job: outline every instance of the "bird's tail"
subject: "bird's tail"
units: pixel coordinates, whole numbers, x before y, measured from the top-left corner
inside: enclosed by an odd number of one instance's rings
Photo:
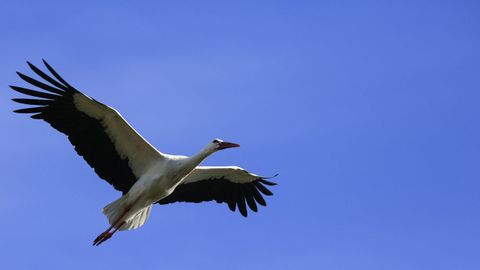
[[[127,196],[123,196],[109,204],[103,208],[103,212],[106,216],[111,226],[115,222],[119,222],[119,219],[124,215],[126,210],[128,206]],[[151,205],[141,209],[132,214],[127,214],[125,222],[118,230],[130,230],[138,228],[142,226],[146,221],[149,216],[151,208]]]
[[[148,205],[150,206],[145,207],[137,212],[137,213],[127,220],[126,221],[124,225],[119,229],[121,230],[131,230],[136,229],[144,225],[150,214],[151,209],[152,205]]]

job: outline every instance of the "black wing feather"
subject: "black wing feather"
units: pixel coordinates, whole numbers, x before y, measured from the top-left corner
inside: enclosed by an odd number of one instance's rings
[[[50,73],[54,75],[54,77],[60,81],[63,84],[67,87],[66,90],[68,92],[78,91],[73,87],[60,76],[43,58],[42,60],[44,64],[50,72]]]
[[[17,73],[21,78],[32,85],[49,92],[45,92],[14,86],[10,86],[13,90],[32,97],[42,98],[36,99],[16,98],[12,100],[18,103],[37,106],[15,110],[16,113],[33,113],[30,118],[37,119],[42,119],[47,122],[55,129],[67,135],[69,140],[75,148],[76,152],[85,159],[90,166],[94,169],[98,176],[113,185],[115,189],[126,193],[137,180],[128,164],[128,158],[122,159],[117,152],[114,145],[108,136],[101,122],[80,111],[75,107],[73,98],[75,94],[80,92],[67,83],[44,59],[44,64],[57,81],[30,63],[27,62],[31,69],[38,75],[53,86],[44,83],[18,72]]]
[[[17,98],[13,98],[12,101],[23,104],[32,105],[50,105],[53,101],[51,100],[39,99],[35,99]]]
[[[46,74],[35,66],[29,62],[27,60],[27,63],[32,70],[38,75],[53,85],[59,88],[64,90],[68,90],[68,87],[65,86],[55,80]]]
[[[20,87],[14,86],[8,86],[12,89],[23,94],[32,96],[37,97],[49,99],[55,99],[61,97],[61,96],[51,94],[38,91],[36,91]]]
[[[243,193],[243,194],[245,197],[245,199],[249,207],[252,211],[257,212],[258,209],[253,196],[250,185],[242,185]]]
[[[253,211],[257,212],[257,206],[255,201],[261,205],[266,207],[266,203],[259,190],[267,196],[274,195],[260,183],[260,181],[265,179],[261,178],[249,183],[236,183],[224,178],[211,178],[189,183],[181,184],[168,196],[157,202],[160,204],[166,204],[178,202],[192,202],[196,203],[215,200],[218,203],[227,203],[230,210],[234,212],[238,208],[239,212],[246,218],[248,214],[246,205]],[[270,182],[268,182],[274,184],[276,183]]]
[[[252,185],[251,187],[252,195],[253,195],[255,199],[260,205],[265,206],[267,205],[266,202],[261,194],[256,187]]]
[[[274,194],[264,186],[262,184],[259,180],[258,182],[255,182],[255,185],[259,191],[265,195],[269,196]]]
[[[16,113],[40,113],[44,111],[46,107],[32,107],[30,108],[20,109],[13,111]]]
[[[22,78],[25,81],[31,84],[44,90],[52,92],[57,94],[62,95],[64,94],[64,91],[58,89],[51,86],[38,81],[30,77],[19,72],[17,72],[18,76]]]
[[[247,211],[245,201],[245,199],[241,186],[237,186],[236,189],[236,193],[237,205],[240,212],[244,217],[247,217]]]

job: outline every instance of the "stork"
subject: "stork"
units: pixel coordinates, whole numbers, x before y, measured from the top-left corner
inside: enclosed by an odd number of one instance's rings
[[[19,77],[32,86],[36,90],[15,86],[9,86],[13,90],[30,97],[11,99],[15,102],[32,106],[13,111],[17,113],[31,114],[31,118],[44,120],[54,128],[67,136],[78,155],[82,156],[99,177],[105,180],[123,194],[121,197],[104,207],[103,212],[106,216],[110,226],[92,242],[96,247],[113,236],[114,232],[139,228],[146,222],[153,204],[167,204],[177,202],[198,202],[215,201],[219,203],[227,203],[229,209],[234,212],[237,207],[242,216],[247,217],[247,205],[252,211],[257,212],[257,204],[267,206],[263,195],[271,196],[272,192],[266,187],[277,184],[266,180],[270,177],[263,177],[249,172],[237,166],[199,166],[202,161],[212,154],[220,150],[237,147],[238,144],[217,139],[212,140],[199,152],[192,156],[173,155],[160,152],[139,134],[121,115],[118,111],[84,94],[72,86],[59,75],[44,59],[43,64],[52,75],[49,75],[29,62],[27,63],[34,73],[44,80],[43,82],[18,72]]]

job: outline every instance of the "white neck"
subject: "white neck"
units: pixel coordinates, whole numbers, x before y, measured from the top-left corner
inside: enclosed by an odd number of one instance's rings
[[[195,155],[192,156],[187,158],[185,161],[187,167],[191,167],[192,170],[197,166],[205,159],[210,155],[216,151],[212,151],[210,147],[208,146],[207,146]]]

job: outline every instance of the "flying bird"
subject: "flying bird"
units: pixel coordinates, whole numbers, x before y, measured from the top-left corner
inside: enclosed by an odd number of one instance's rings
[[[121,115],[118,111],[84,94],[72,86],[59,75],[44,59],[44,64],[50,75],[28,62],[29,67],[41,78],[43,82],[18,72],[19,77],[32,86],[36,90],[15,86],[9,86],[13,90],[30,97],[11,99],[15,102],[32,106],[13,111],[17,113],[31,114],[31,118],[44,120],[54,128],[67,136],[78,155],[82,156],[99,177],[105,180],[123,194],[121,197],[104,207],[103,212],[106,216],[110,226],[93,241],[93,245],[99,245],[110,238],[117,231],[136,229],[143,225],[149,216],[153,204],[168,204],[178,202],[198,202],[215,201],[219,203],[226,203],[231,211],[238,209],[241,215],[247,218],[247,207],[257,213],[257,204],[267,206],[263,195],[273,195],[267,187],[277,184],[266,180],[270,177],[263,177],[249,172],[237,166],[198,166],[202,161],[212,154],[220,150],[237,147],[238,144],[217,139],[212,140],[199,152],[193,156],[173,155],[160,152],[139,134]]]

